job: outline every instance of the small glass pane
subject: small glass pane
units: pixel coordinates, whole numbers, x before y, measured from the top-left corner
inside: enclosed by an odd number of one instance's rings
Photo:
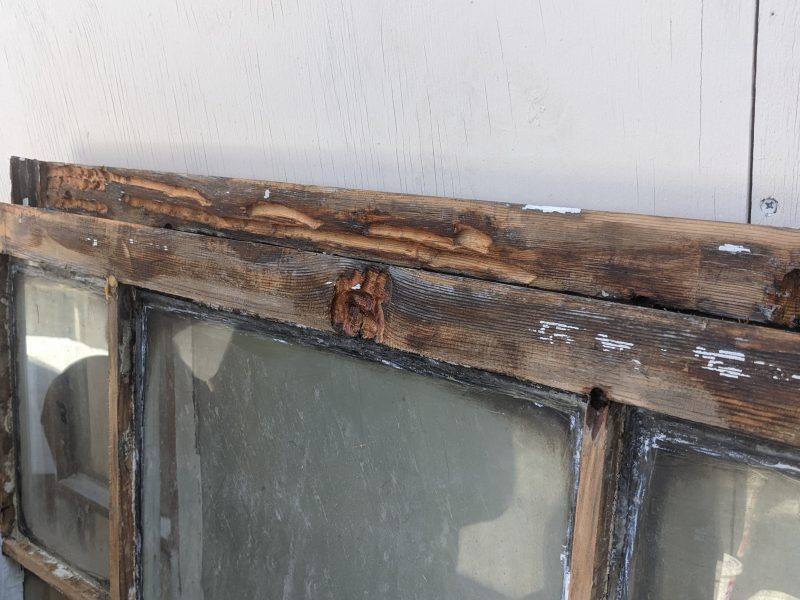
[[[656,451],[647,492],[641,508],[628,597],[635,599],[671,600],[677,598],[688,600],[790,600],[800,598],[800,478],[727,460],[674,449],[660,449]]]
[[[18,352],[18,376],[21,500],[24,525],[32,537],[79,568],[102,579],[108,578],[108,385],[105,299],[102,293],[80,285],[23,273],[16,277],[16,309]]]
[[[158,311],[148,316],[144,428],[143,478],[144,598],[208,600],[240,598],[561,599],[566,541],[573,496],[574,434],[569,416],[533,403],[320,350],[281,342],[266,336]]]
[[[24,578],[24,592],[23,596],[24,600],[67,600],[67,597],[49,586],[46,583],[30,572],[26,571]]]

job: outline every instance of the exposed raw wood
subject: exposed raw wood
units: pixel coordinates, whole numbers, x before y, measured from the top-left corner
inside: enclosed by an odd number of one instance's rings
[[[3,540],[3,552],[17,562],[23,567],[63,594],[71,600],[107,600],[109,596],[107,591],[91,579],[72,568],[64,562],[20,536],[15,536]]]
[[[387,274],[374,268],[368,268],[364,273],[357,271],[338,277],[336,284],[331,309],[331,322],[335,330],[350,337],[360,337],[382,342],[385,320],[382,305],[390,296],[390,279]]]
[[[123,221],[328,252],[345,256],[578,294],[747,320],[791,326],[795,321],[797,299],[781,297],[781,283],[787,274],[800,267],[800,232],[754,226],[595,212],[566,211],[555,207],[535,207],[308,186],[271,182],[193,176],[16,160],[12,168],[27,173],[36,162],[40,178],[16,177],[20,187],[30,181],[31,188],[16,189],[13,196],[35,198],[40,206]]]
[[[606,587],[608,579],[608,561],[620,454],[622,447],[621,441],[623,406],[608,402],[602,390],[596,389],[591,392],[586,412],[582,438],[579,479],[571,557],[569,600],[600,600],[606,597]]]
[[[12,377],[11,324],[11,288],[10,261],[8,255],[0,255],[0,537],[6,537],[11,533],[15,520],[15,500],[16,478],[15,447],[13,436],[12,397]]]
[[[391,298],[383,304],[385,346],[577,393],[588,393],[594,386],[604,389],[611,400],[652,409],[663,413],[800,446],[800,337],[797,333],[584,298],[397,267],[385,269],[392,282]],[[330,312],[336,279],[368,266],[354,260],[256,243],[224,239],[10,205],[0,205],[0,250],[21,258],[43,261],[93,276],[115,275],[119,282],[194,300],[204,304],[332,332]]]
[[[138,571],[138,550],[140,546],[137,532],[138,510],[136,489],[138,484],[137,455],[134,410],[134,379],[133,364],[134,342],[134,311],[133,290],[127,286],[121,286],[113,275],[108,275],[106,287],[108,307],[109,363],[109,486],[110,502],[109,519],[110,595],[112,600],[135,600]]]

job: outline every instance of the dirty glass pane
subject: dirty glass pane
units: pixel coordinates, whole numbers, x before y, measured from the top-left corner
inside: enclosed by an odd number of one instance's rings
[[[31,536],[75,566],[103,579],[108,577],[108,392],[105,298],[102,293],[83,286],[21,273],[16,279],[16,307],[18,354],[18,376],[21,504],[24,524]]]
[[[674,449],[658,449],[656,453],[647,491],[642,506],[628,598],[662,600],[679,598],[687,600],[790,600],[800,598],[800,478],[727,460]]]
[[[24,578],[24,591],[23,596],[24,600],[67,600],[67,597],[50,587],[43,581],[31,573],[26,571]]]
[[[144,428],[143,479],[144,599],[219,599],[238,598],[561,599],[564,549],[573,494],[573,438],[568,417],[549,408],[313,348],[284,343],[271,337],[156,311],[148,319]]]

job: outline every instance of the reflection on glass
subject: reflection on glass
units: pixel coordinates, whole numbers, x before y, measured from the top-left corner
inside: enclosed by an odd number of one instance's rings
[[[279,342],[271,337],[153,311],[148,318],[147,381],[145,387],[143,475],[144,599],[228,599],[233,591],[241,598],[561,599],[563,583],[562,555],[573,493],[572,436],[569,419],[556,411],[510,398],[323,351]]]
[[[637,599],[734,600],[792,600],[800,597],[800,479],[726,460],[675,450],[657,450],[647,493],[642,505],[628,597]]]
[[[26,571],[24,577],[24,591],[23,596],[24,600],[67,600],[67,597],[50,587],[43,581],[30,572]]]
[[[16,307],[18,354],[21,501],[24,524],[32,536],[75,566],[103,579],[108,577],[108,387],[105,300],[101,292],[43,277],[21,274],[16,277]]]

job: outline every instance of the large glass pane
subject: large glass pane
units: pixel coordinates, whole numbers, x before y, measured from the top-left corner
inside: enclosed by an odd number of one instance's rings
[[[18,352],[18,374],[21,502],[24,525],[32,537],[79,568],[103,579],[108,577],[108,386],[105,300],[102,293],[84,286],[27,274],[19,274],[16,279],[16,309]]]
[[[191,318],[156,311],[149,314],[144,417],[143,489],[144,599],[311,598],[478,599],[562,598],[564,551],[573,496],[574,434],[569,416],[529,402],[428,377]]]
[[[24,578],[24,591],[23,596],[24,600],[67,600],[67,597],[49,586],[43,581],[31,573],[26,571]]]
[[[789,600],[800,598],[800,478],[679,448],[662,448],[655,451],[653,467],[648,477],[649,484],[641,508],[628,597],[633,599],[738,600]]]

